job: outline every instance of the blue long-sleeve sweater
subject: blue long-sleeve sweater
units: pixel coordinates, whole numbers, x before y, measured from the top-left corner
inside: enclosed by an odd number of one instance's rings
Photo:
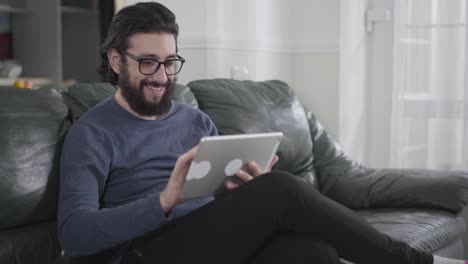
[[[150,121],[141,119],[131,114],[119,105],[113,97],[100,103],[80,118],[71,128],[66,137],[61,156],[59,201],[58,214],[58,234],[61,245],[67,255],[75,256],[93,254],[122,244],[155,229],[172,218],[180,216],[211,201],[212,197],[190,200],[176,206],[168,219],[165,215],[160,205],[159,194],[166,185],[178,157],[199,143],[200,137],[217,134],[216,128],[207,115],[198,110],[173,101],[170,111],[163,119]]]

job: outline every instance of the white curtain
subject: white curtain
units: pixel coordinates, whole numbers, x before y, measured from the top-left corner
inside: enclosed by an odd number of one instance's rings
[[[390,166],[397,167],[443,169],[468,169],[468,55],[466,51],[468,42],[466,19],[467,13],[467,5],[466,0],[396,0],[394,15],[394,48],[393,87],[390,154]]]

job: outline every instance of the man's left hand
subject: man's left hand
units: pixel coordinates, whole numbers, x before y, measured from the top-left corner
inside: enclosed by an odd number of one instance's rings
[[[245,172],[247,171],[241,170],[237,171],[236,175],[239,180],[235,182],[231,179],[227,179],[225,183],[226,189],[227,187],[230,191],[236,188],[242,184],[249,181],[258,176],[264,174],[258,164],[253,161],[248,161],[247,166],[251,173]],[[279,159],[280,158],[276,155],[275,154],[266,172],[271,172],[272,167],[276,164]]]

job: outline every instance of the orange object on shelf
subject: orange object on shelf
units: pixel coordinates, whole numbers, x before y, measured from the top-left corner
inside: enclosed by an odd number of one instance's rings
[[[14,86],[14,87],[19,88],[25,88],[25,81],[23,80],[19,80],[19,79],[15,81]]]

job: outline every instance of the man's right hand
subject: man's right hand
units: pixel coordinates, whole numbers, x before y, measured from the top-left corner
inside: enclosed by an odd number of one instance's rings
[[[196,146],[191,149],[179,157],[176,162],[174,169],[171,175],[168,183],[164,190],[160,194],[160,202],[163,209],[166,214],[168,212],[183,200],[180,196],[183,186],[184,186],[190,165],[195,156],[198,151],[199,146]]]

